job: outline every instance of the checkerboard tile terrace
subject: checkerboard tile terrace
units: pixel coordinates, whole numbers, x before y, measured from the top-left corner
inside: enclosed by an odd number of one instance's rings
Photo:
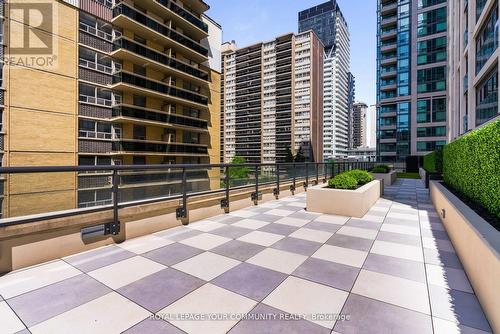
[[[491,329],[443,226],[430,203],[428,192],[419,180],[401,180],[391,187],[386,187],[386,193],[362,219],[311,213],[304,210],[306,194],[297,195],[135,239],[10,273],[0,278],[0,333],[317,333],[477,333],[489,333]],[[337,320],[332,314],[341,314],[345,318]]]

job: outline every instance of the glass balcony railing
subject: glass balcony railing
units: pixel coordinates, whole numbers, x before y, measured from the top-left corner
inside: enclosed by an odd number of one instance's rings
[[[169,9],[200,29],[206,32],[208,32],[208,25],[205,23],[199,18],[185,9],[177,5],[172,1],[166,0],[154,0]]]
[[[122,48],[149,59],[153,61],[157,62],[170,67],[174,69],[207,81],[208,81],[208,73],[205,72],[185,63],[179,61],[173,58],[167,56],[159,52],[153,50],[141,44],[128,39],[123,37],[122,37],[114,41],[113,50],[117,50]]]
[[[124,83],[143,88],[163,94],[182,99],[207,106],[208,104],[208,98],[204,96],[182,89],[178,88],[156,81],[151,80],[144,77],[140,76],[124,71],[121,71],[113,75],[113,84]]]
[[[177,154],[183,154],[208,155],[208,148],[205,146],[192,145],[179,143],[172,144],[168,143],[163,144],[161,143],[139,142],[137,141],[120,141],[113,143],[113,151],[124,152],[149,152],[154,153]]]
[[[123,3],[121,3],[113,8],[113,17],[116,17],[120,15],[123,15],[147,27],[164,36],[169,38],[186,47],[206,57],[208,56],[208,50],[200,44],[189,38],[152,19],[146,15],[128,6]]]
[[[114,107],[112,113],[113,117],[125,117],[158,122],[198,128],[204,130],[208,129],[208,122],[204,120],[191,118],[180,115],[174,114],[156,113],[158,112],[149,111],[144,109],[125,106],[117,106],[119,107]]]

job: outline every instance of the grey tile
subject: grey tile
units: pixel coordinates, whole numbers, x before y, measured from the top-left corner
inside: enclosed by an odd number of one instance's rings
[[[251,217],[251,219],[258,220],[271,223],[283,218],[283,217],[275,215],[264,214],[261,214]],[[270,210],[272,210],[271,208]]]
[[[379,230],[382,225],[382,223],[381,222],[377,222],[366,220],[354,218],[350,218],[345,225],[348,226],[364,228],[368,229]]]
[[[306,205],[305,202],[303,206],[304,207],[293,206],[285,205],[280,207],[279,209],[285,210],[294,211],[297,213],[302,210],[305,209]],[[297,203],[299,202],[295,202],[293,203]],[[301,217],[296,217],[299,218]]]
[[[453,268],[459,269],[463,269],[461,262],[456,253],[448,252],[440,250],[427,248],[423,248],[424,252],[424,259],[425,263],[433,264]]]
[[[213,284],[260,302],[273,290],[280,284],[281,284],[288,275],[258,266],[246,263],[242,263],[211,281]]]
[[[376,240],[391,242],[420,247],[421,245],[421,241],[420,237],[412,235],[397,233],[385,231],[380,231],[377,236]]]
[[[149,318],[137,324],[124,332],[124,334],[159,334],[157,333],[166,334],[181,334],[186,333],[181,330],[167,322],[160,319],[155,319]]]
[[[425,267],[423,263],[419,262],[402,259],[390,256],[386,256],[372,253],[370,253],[365,261],[363,268],[373,271],[399,277],[424,283],[426,283],[425,276]]]
[[[22,330],[15,333],[16,334],[31,334],[31,332],[27,329],[26,328]]]
[[[175,243],[146,253],[142,255],[142,256],[162,264],[169,266],[176,264],[192,257],[199,254],[203,253],[203,250],[182,244],[178,243]]]
[[[329,286],[347,291],[351,290],[359,272],[359,268],[357,268],[341,264],[314,258],[309,258],[291,274],[292,275],[318,283],[324,284]]]
[[[446,231],[435,230],[427,229],[421,229],[422,238],[423,237],[425,237],[438,239],[445,240],[450,240]]]
[[[401,225],[401,226],[414,227],[418,228],[420,227],[419,222],[420,221],[416,220],[415,221],[397,218],[387,217],[386,219],[385,217],[384,223],[388,224]],[[417,217],[419,216],[417,215],[416,215]]]
[[[372,240],[361,238],[338,234],[334,234],[326,243],[327,244],[340,247],[353,249],[367,252],[369,251],[374,241]]]
[[[338,332],[344,334],[370,333],[377,334],[396,333],[417,334],[433,333],[431,317],[427,315],[378,301],[354,294],[350,294],[343,308],[342,313],[351,317],[348,321],[338,321],[334,327],[334,332]]]
[[[316,252],[322,245],[321,243],[291,237],[287,237],[279,241],[272,246],[272,248],[290,252],[307,256],[310,256]]]
[[[454,322],[457,322],[463,325],[486,331],[491,331],[488,321],[486,319],[480,304],[475,295],[457,290],[450,290],[430,284],[429,287],[429,292],[432,311],[433,316]]]
[[[256,318],[261,318],[266,320],[242,320],[234,327],[233,327],[229,333],[234,334],[274,333],[293,334],[301,334],[305,333],[310,334],[329,334],[331,330],[303,319],[299,320],[286,320],[293,318],[287,313],[263,304],[258,304],[250,313]]]
[[[239,221],[243,219],[245,219],[244,218],[233,216],[226,214],[222,215],[221,215],[214,217],[209,218],[209,220],[226,224],[231,224]]]
[[[236,239],[247,234],[251,232],[251,230],[235,226],[229,225],[217,229],[209,232],[213,234],[233,239]]]
[[[245,242],[237,240],[232,240],[222,245],[212,249],[210,251],[214,253],[232,258],[241,261],[245,261],[265,249],[265,247],[256,244],[250,243]],[[251,230],[247,230],[247,233],[252,231]]]
[[[157,233],[157,235],[161,236],[173,241],[178,242],[201,234],[204,232],[184,227],[182,227],[182,229],[177,231],[174,233]]]
[[[327,232],[334,233],[339,230],[342,226],[340,225],[325,223],[316,221],[312,221],[312,222],[304,226],[306,228],[323,231]]]
[[[101,283],[86,275],[82,274],[65,280],[33,291],[10,299],[9,298],[8,303],[26,325],[30,327],[100,297],[112,291]]]
[[[299,227],[281,224],[269,224],[259,229],[259,231],[277,234],[283,235],[287,236],[299,229]]]
[[[113,245],[73,256],[65,258],[64,260],[78,269],[84,272],[89,272],[102,267],[136,256],[136,254],[125,250],[119,247]]]
[[[296,218],[309,220],[311,221],[318,217],[318,215],[316,215],[309,213],[301,211],[302,212],[297,212],[287,217]]]
[[[167,268],[132,283],[117,290],[119,293],[143,307],[151,312],[155,313],[203,285],[205,281],[171,268]]]

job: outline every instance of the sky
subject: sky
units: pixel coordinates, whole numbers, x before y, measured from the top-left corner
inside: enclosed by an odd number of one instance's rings
[[[298,32],[298,12],[321,3],[326,0],[204,0],[212,7],[206,14],[222,25],[223,33],[223,42],[235,40],[238,47],[244,47],[258,42],[271,40],[280,35],[291,32]],[[369,105],[375,104],[376,100],[376,0],[337,0],[349,26],[351,45],[351,71],[356,77],[356,100],[364,102]]]

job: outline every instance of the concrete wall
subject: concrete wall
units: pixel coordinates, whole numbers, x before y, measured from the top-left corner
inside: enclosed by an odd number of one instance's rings
[[[451,241],[462,263],[466,273],[494,332],[500,334],[500,232],[495,229],[462,202],[440,183],[431,180],[430,185],[430,195],[437,212],[441,213],[441,220],[447,231]],[[441,211],[445,212],[444,218]]]

